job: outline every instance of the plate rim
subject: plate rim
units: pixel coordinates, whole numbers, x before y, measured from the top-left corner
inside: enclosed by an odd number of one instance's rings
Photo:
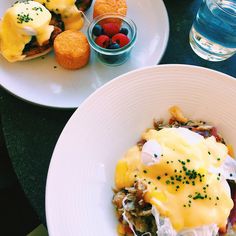
[[[11,95],[16,98],[27,103],[41,107],[56,109],[75,109],[79,107],[83,102],[85,100],[93,93],[97,91],[100,87],[96,89],[91,93],[84,99],[83,98],[81,102],[76,105],[65,105],[53,104],[53,102],[50,102],[50,104],[46,102],[36,100],[32,100],[30,99],[26,96],[19,95],[9,88],[2,83],[0,78],[0,88],[6,91]],[[159,63],[163,57],[168,45],[170,32],[170,23],[168,13],[164,0],[157,0],[160,2],[158,3],[162,5],[163,14],[166,16],[163,18],[165,21],[166,26],[165,29],[164,36],[162,39],[161,49],[161,53],[158,54],[159,56],[154,64],[148,66],[152,66],[159,64]],[[105,84],[111,81],[116,78],[111,78],[109,81],[104,83],[101,87]],[[140,67],[133,70],[135,70],[147,67],[147,66],[143,66],[145,67]],[[126,73],[130,72],[129,70],[128,72],[124,72]],[[151,0],[154,1],[156,0]]]
[[[51,231],[52,227],[50,226],[54,223],[51,222],[52,217],[50,216],[49,215],[49,203],[51,200],[50,196],[50,192],[53,192],[51,187],[52,177],[52,173],[55,168],[56,162],[57,164],[55,153],[58,146],[63,138],[63,133],[70,129],[71,124],[76,120],[76,117],[80,115],[80,110],[96,97],[96,94],[110,86],[111,83],[113,83],[118,80],[122,80],[122,78],[130,75],[138,73],[139,71],[152,70],[157,70],[160,68],[178,68],[189,69],[200,70],[200,72],[206,72],[217,75],[216,79],[220,80],[220,81],[224,80],[233,81],[236,83],[236,78],[225,73],[208,68],[200,66],[184,64],[162,64],[160,65],[148,66],[131,71],[121,75],[108,82],[99,88],[93,93],[89,96],[81,103],[80,107],[76,109],[67,122],[61,132],[54,147],[49,165],[47,174],[45,192],[45,211],[46,219],[49,235],[57,235],[52,233],[57,233]]]

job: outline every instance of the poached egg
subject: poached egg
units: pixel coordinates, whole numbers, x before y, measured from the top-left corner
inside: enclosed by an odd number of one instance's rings
[[[54,12],[56,14],[60,14],[63,22],[64,22],[65,26],[65,30],[79,30],[83,27],[84,21],[81,11],[77,8],[75,4],[76,0],[35,0],[38,2],[44,5],[50,12]]]
[[[141,150],[136,146],[132,147],[126,154],[124,158],[118,161],[115,174],[115,183],[118,190],[124,188],[133,186],[135,181],[140,180],[147,184],[147,190],[144,196],[144,200],[152,205],[152,213],[156,221],[159,236],[194,235],[203,236],[213,236],[217,235],[219,229],[225,229],[230,212],[234,204],[230,194],[230,189],[226,179],[235,179],[236,165],[235,160],[228,156],[228,149],[224,144],[217,142],[213,136],[205,139],[200,135],[185,128],[165,128],[159,131],[151,129],[143,134],[141,137],[147,141]]]
[[[18,1],[11,7],[6,11],[2,18],[0,22],[0,51],[3,56],[10,62],[20,61],[24,59],[23,51],[26,44],[30,42],[33,36],[35,36],[39,45],[42,45],[45,41],[50,40],[51,34],[54,30],[54,26],[49,25],[51,18],[51,13],[41,4],[37,2],[31,1]]]

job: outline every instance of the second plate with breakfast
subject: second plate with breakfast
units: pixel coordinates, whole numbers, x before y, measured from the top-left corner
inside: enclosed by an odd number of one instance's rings
[[[128,9],[127,16],[136,23],[138,31],[136,44],[128,61],[122,65],[114,67],[105,65],[98,61],[92,51],[89,64],[80,70],[71,71],[61,68],[56,62],[53,52],[43,57],[34,60],[22,62],[12,63],[7,62],[1,55],[0,59],[0,84],[11,93],[27,101],[40,105],[59,108],[74,108],[79,106],[87,97],[104,84],[114,78],[122,74],[138,68],[158,64],[161,59],[166,47],[169,35],[169,26],[168,17],[164,3],[160,0],[156,1],[152,0],[148,0],[144,2],[141,0],[127,0]],[[3,0],[0,12],[1,17],[5,10],[11,6],[16,1],[9,1]],[[93,5],[85,14],[90,22],[92,19]],[[86,32],[88,24],[86,22],[82,31]]]
[[[234,78],[219,72],[196,66],[176,65],[161,65],[139,69],[122,75],[103,86],[81,104],[66,125],[55,147],[49,169],[46,188],[46,207],[47,225],[50,236],[74,236],[79,235],[118,236],[117,230],[122,235],[155,235],[158,227],[158,236],[185,236],[189,235],[202,236],[217,236],[218,228],[226,229],[226,223],[235,220],[236,201],[232,202],[229,189],[225,179],[236,178],[236,163],[232,151],[236,146],[235,134],[236,124],[236,114],[234,110],[236,98],[236,82]],[[211,162],[222,168],[227,167],[223,171],[206,164]],[[222,165],[223,160],[227,160],[227,165]],[[137,234],[130,234],[132,228]],[[141,182],[143,186],[132,184]],[[168,111],[171,107],[171,117]],[[205,143],[210,141],[210,147]],[[136,186],[141,187],[138,192]],[[232,215],[228,215],[232,208]],[[233,231],[229,235],[236,235]],[[227,230],[231,228],[228,223]],[[172,118],[175,113],[175,120]],[[172,224],[175,228],[173,232]]]

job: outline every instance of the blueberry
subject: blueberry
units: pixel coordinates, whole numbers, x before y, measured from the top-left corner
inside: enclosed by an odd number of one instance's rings
[[[128,35],[128,29],[126,28],[121,28],[120,31],[120,33],[127,35]]]
[[[100,36],[103,32],[103,30],[101,26],[99,25],[95,25],[92,32],[94,36]]]
[[[119,49],[120,48],[119,44],[115,43],[111,44],[106,48],[109,49]]]

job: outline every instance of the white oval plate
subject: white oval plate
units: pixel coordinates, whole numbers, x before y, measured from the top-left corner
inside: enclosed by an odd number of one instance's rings
[[[137,42],[132,52],[131,58],[123,65],[116,67],[109,67],[100,63],[96,59],[92,53],[89,65],[80,70],[72,71],[62,69],[56,62],[53,53],[46,56],[43,60],[39,58],[32,61],[14,63],[14,64],[9,63],[0,56],[0,84],[13,94],[25,100],[38,104],[46,106],[62,108],[72,108],[77,107],[92,93],[98,88],[115,77],[129,71],[139,68],[151,65],[156,65],[160,60],[165,50],[167,44],[169,33],[169,27],[168,16],[164,4],[161,0],[127,0],[128,8],[127,16],[134,20],[137,25],[138,31]],[[1,0],[0,17],[2,16],[4,11],[15,1],[9,0]],[[87,14],[89,20],[91,20],[93,5]],[[86,31],[86,23],[82,31]]]
[[[117,221],[111,204],[115,165],[127,149],[137,143],[142,132],[152,125],[153,118],[169,118],[168,108],[175,104],[180,106],[186,116],[192,119],[200,119],[211,122],[216,126],[227,142],[236,147],[235,131],[236,127],[236,82],[234,78],[218,72],[200,67],[181,65],[162,65],[160,66],[150,67],[128,73],[113,80],[91,95],[75,112],[65,127],[56,145],[51,161],[47,180],[46,193],[46,210],[47,222],[50,236],[74,236],[78,235],[89,236],[117,236],[116,229]]]

